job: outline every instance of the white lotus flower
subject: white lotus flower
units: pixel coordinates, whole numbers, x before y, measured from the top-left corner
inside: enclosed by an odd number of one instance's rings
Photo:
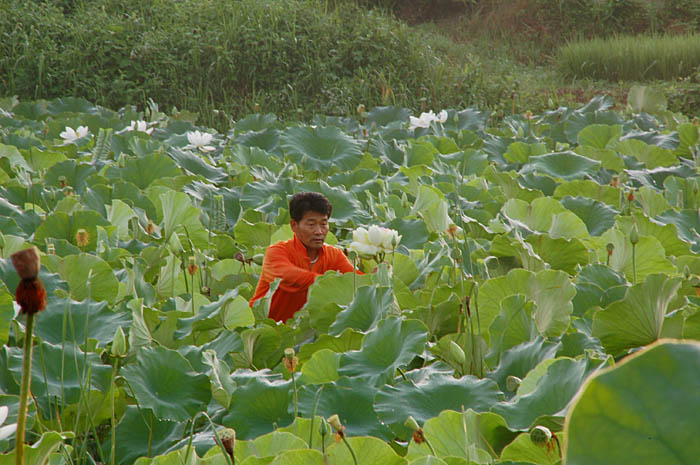
[[[79,126],[74,130],[73,128],[66,126],[64,131],[60,133],[60,137],[65,140],[66,143],[74,142],[79,139],[87,136],[89,132],[88,126]]]
[[[208,145],[213,139],[213,134],[202,132],[198,131],[192,131],[187,133],[187,137],[189,144],[184,149],[197,149],[201,151],[206,152],[214,151],[215,147]]]
[[[409,117],[409,130],[414,130],[417,128],[428,128],[433,121],[444,123],[447,119],[448,115],[446,110],[442,110],[437,116],[432,110],[430,111],[421,113],[420,117],[416,118],[412,116]]]
[[[348,248],[362,256],[371,257],[380,252],[385,253],[390,253],[396,248],[401,238],[396,230],[381,227],[376,225],[372,225],[367,229],[360,227],[353,232],[353,241]]]
[[[148,123],[142,120],[136,121],[132,120],[129,126],[124,129],[124,131],[136,131],[143,132],[149,135],[152,133],[154,128],[148,128]]]

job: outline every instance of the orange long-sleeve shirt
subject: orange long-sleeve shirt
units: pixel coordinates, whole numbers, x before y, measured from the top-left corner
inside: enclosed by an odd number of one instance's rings
[[[249,303],[251,307],[254,302],[265,296],[269,290],[271,282],[277,278],[281,278],[279,286],[272,297],[269,317],[277,321],[285,322],[306,303],[309,286],[314,282],[315,278],[330,270],[335,270],[345,273],[353,271],[353,265],[339,248],[324,244],[315,263],[311,264],[306,248],[300,240],[294,235],[293,239],[279,242],[270,246],[266,252],[259,281],[254,295]]]

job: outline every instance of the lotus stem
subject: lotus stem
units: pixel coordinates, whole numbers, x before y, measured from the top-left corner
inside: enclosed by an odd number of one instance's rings
[[[112,443],[111,441],[110,462],[112,465],[116,465],[116,429],[115,406],[115,387],[116,389],[115,381],[118,370],[119,360],[115,358],[115,362],[113,367],[112,376],[111,389],[112,387],[111,400],[111,435]]]
[[[299,415],[298,414],[298,395],[296,382],[294,373],[291,374],[292,379],[294,394],[294,416],[296,419]]]
[[[315,414],[320,396],[323,390],[326,385],[323,384],[317,393],[314,399],[313,406],[312,404],[311,418],[310,435],[308,445],[309,443],[309,449],[312,449],[313,439],[313,434],[314,430],[313,430],[315,419]],[[324,439],[322,436],[322,443]]]
[[[347,447],[353,459],[353,461],[355,465],[359,465],[359,463],[352,447],[348,441],[344,433],[341,436],[343,441]]]
[[[434,449],[430,442],[425,435],[423,436],[426,444],[430,450],[432,455],[436,457],[437,457],[437,454],[436,454]]]
[[[30,388],[33,347],[33,339],[34,313],[27,313],[23,366],[20,394],[20,400],[17,423],[15,446],[16,450],[15,457],[15,465],[24,465],[24,445],[28,398]]]
[[[636,244],[632,244],[632,258],[633,276],[633,284],[636,284]]]

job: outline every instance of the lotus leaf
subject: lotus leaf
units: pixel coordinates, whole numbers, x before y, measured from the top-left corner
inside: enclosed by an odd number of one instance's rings
[[[298,126],[286,129],[281,136],[281,148],[289,158],[299,165],[312,170],[326,171],[333,165],[337,166],[342,169],[349,170],[355,168],[362,157],[362,150],[359,143],[343,133],[340,129],[332,127],[323,127],[315,128]]]

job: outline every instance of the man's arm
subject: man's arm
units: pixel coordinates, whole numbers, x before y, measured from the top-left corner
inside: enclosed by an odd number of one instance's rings
[[[296,266],[292,261],[289,252],[280,247],[271,246],[268,250],[265,256],[263,264],[262,273],[269,281],[279,278],[281,279],[279,288],[287,292],[296,292],[308,289],[308,288],[319,274],[309,270]]]

